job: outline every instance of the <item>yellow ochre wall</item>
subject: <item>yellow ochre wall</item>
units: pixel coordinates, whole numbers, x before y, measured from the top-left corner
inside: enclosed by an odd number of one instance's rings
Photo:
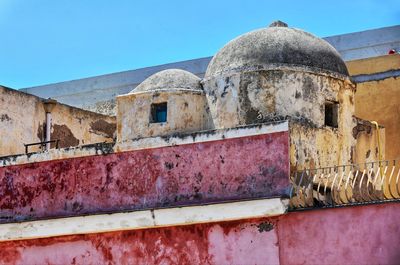
[[[400,158],[400,77],[391,77],[376,81],[362,82],[357,84],[357,90],[355,94],[355,115],[360,118],[372,121],[373,119],[385,127],[385,159],[392,159]],[[364,75],[368,75],[395,70],[400,70],[400,55],[396,54],[346,62],[351,76]]]

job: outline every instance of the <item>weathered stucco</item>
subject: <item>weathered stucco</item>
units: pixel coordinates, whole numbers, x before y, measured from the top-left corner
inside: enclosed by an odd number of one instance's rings
[[[160,90],[144,92],[137,92],[117,97],[117,137],[118,141],[122,141],[145,137],[171,135],[175,133],[187,133],[212,129],[212,124],[207,109],[207,104],[204,92],[200,90],[178,89],[172,89],[170,90]],[[151,123],[151,112],[152,104],[157,104],[160,103],[167,103],[167,121],[160,123]]]
[[[333,128],[326,126],[322,128],[316,128],[305,126],[301,122],[292,121],[290,124],[290,158],[292,170],[313,169],[324,167],[329,167],[375,161],[380,160],[378,151],[377,132],[375,126],[365,121],[353,118],[350,124],[341,123],[342,128]],[[385,129],[380,127],[380,138],[382,157],[384,160],[385,148]]]
[[[22,264],[31,263],[40,264],[44,263],[51,264],[233,264],[246,264],[250,261],[254,264],[279,264],[279,250],[277,231],[274,220],[250,220],[239,222],[229,222],[217,224],[202,224],[198,225],[133,231],[129,231],[100,234],[71,236],[36,240],[4,242],[0,244],[0,263],[15,264]]]
[[[223,222],[228,221],[278,216],[286,213],[288,209],[289,199],[285,198],[262,198],[237,201],[228,201],[217,203],[211,203],[200,205],[195,205],[175,207],[159,208],[144,210],[128,211],[112,213],[68,217],[9,223],[0,224],[0,242],[15,240],[20,240],[44,238],[71,235],[83,234],[102,233],[125,230],[133,230],[187,225],[203,223]]]
[[[172,227],[57,237],[31,240],[10,241],[0,243],[0,263],[9,264],[157,264],[397,264],[400,258],[398,247],[400,243],[400,203],[387,203],[363,206],[290,213],[278,217]]]
[[[84,104],[82,105],[82,109],[101,114],[106,115],[115,116],[117,112],[116,101],[115,97],[113,98],[108,100],[96,101],[96,102],[89,105]]]
[[[304,72],[289,70],[272,70],[270,71],[254,71],[238,73],[224,76],[219,76],[203,80],[204,86],[213,120],[216,128],[224,128],[235,127],[240,125],[258,123],[279,116],[283,117],[290,116],[294,118],[302,119],[306,122],[315,126],[320,127],[324,126],[324,106],[325,102],[338,102],[343,110],[339,119],[349,119],[345,117],[352,115],[352,108],[353,102],[345,101],[339,102],[339,100],[347,94],[352,97],[353,86],[346,81],[324,75],[320,75]]]
[[[0,156],[11,155],[25,152],[24,143],[31,143],[41,141],[37,135],[38,130],[43,128],[43,126],[45,119],[45,114],[44,109],[38,98],[33,96],[0,86]],[[31,150],[36,150],[33,146]]]
[[[42,99],[14,90],[3,87],[0,87],[0,156],[20,154],[25,152],[24,144],[39,142],[44,141],[45,137],[45,127],[46,115]],[[106,141],[113,141],[115,130],[115,117],[107,116],[98,114],[61,104],[57,104],[52,111],[52,119],[51,138],[60,140],[59,147],[67,147]],[[38,146],[29,147],[30,152],[39,150]]]
[[[338,129],[330,128],[328,127],[319,129],[305,126],[299,123],[293,122],[290,126],[290,158],[292,171],[308,168],[317,168],[338,165],[351,164],[351,155],[352,149],[355,145],[355,139],[351,139],[352,136],[346,137],[338,134]]]
[[[371,80],[357,83],[357,91],[355,95],[355,115],[361,118],[377,122],[385,127],[385,134],[386,138],[385,149],[385,155],[386,159],[395,159],[400,157],[400,78],[394,76],[390,77],[390,72],[395,70],[400,71],[400,55],[393,54],[384,56],[352,61],[347,63],[350,73],[354,76],[364,75],[366,80]],[[373,74],[386,74],[387,77],[380,80],[379,75],[374,79]]]
[[[264,197],[278,197],[287,196],[289,186],[288,131],[260,135],[174,146],[116,153],[100,156],[92,156],[2,167],[0,169],[0,208],[2,221],[10,221],[61,216],[170,206]]]
[[[60,147],[68,147],[46,152],[0,158],[0,241],[15,240],[0,243],[0,263],[19,264],[33,263],[66,264],[87,263],[104,264],[266,264],[397,263],[400,227],[397,221],[400,216],[398,203],[292,213],[286,214],[291,175],[299,169],[311,169],[377,160],[380,151],[392,158],[399,156],[398,126],[400,119],[398,79],[386,75],[399,68],[398,56],[377,58],[376,66],[366,67],[366,62],[350,63],[359,80],[376,71],[383,79],[359,82],[359,89],[355,98],[355,86],[349,79],[346,67],[337,52],[326,42],[300,30],[286,28],[283,22],[273,24],[280,26],[248,33],[228,43],[213,59],[202,82],[193,74],[180,70],[166,70],[149,77],[131,93],[117,97],[117,119],[58,104],[52,112],[51,138],[60,140]],[[25,152],[22,143],[38,142],[44,139],[45,110],[41,99],[12,90],[0,87],[0,156]],[[167,103],[167,120],[155,118],[153,104]],[[354,109],[362,118],[375,120],[391,129],[386,131],[354,116]],[[325,181],[322,185],[325,192],[334,188],[334,182]],[[315,182],[310,182],[311,195],[305,199],[313,202]],[[110,111],[116,104],[105,101],[103,111]],[[343,191],[336,188],[335,198],[341,198]],[[291,204],[305,194],[297,192]],[[159,115],[164,113],[165,105],[159,106]],[[382,146],[378,146],[376,139],[379,134]],[[318,184],[323,177],[314,175]],[[277,213],[282,216],[267,219]],[[384,179],[376,176],[373,181]]]
[[[247,124],[257,123],[276,118],[288,117],[292,120],[290,128],[290,144],[291,164],[293,169],[314,168],[363,162],[378,159],[378,155],[375,151],[377,144],[375,132],[376,130],[371,124],[363,122],[368,125],[361,125],[363,121],[354,117],[354,97],[355,87],[347,80],[342,80],[324,75],[288,70],[277,70],[273,71],[256,71],[239,73],[228,76],[217,77],[203,81],[214,123],[217,128],[226,128]],[[325,105],[328,102],[338,103],[337,128],[327,125],[325,119]],[[386,140],[381,135],[381,144]],[[366,132],[361,131],[369,127]]]
[[[289,127],[288,121],[283,121],[266,123],[227,129],[212,130],[189,133],[180,133],[175,135],[141,138],[119,142],[105,143],[99,143],[75,147],[52,149],[46,152],[42,152],[16,155],[0,157],[0,167],[4,166],[15,165],[64,159],[97,155],[105,155],[113,153],[139,150],[172,146],[192,144],[202,142],[211,142],[215,141],[267,134],[281,132],[287,132]]]
[[[380,143],[378,144],[378,140],[377,130],[375,125],[369,122],[362,120],[357,119],[357,125],[353,129],[353,137],[356,138],[356,145],[353,153],[352,162],[355,163],[363,163],[381,160],[384,160],[386,151],[385,152],[386,134],[386,128],[379,127],[379,135]],[[378,156],[380,151],[382,157]]]
[[[400,224],[398,221],[400,217],[400,203],[386,203],[364,206],[357,206],[342,208],[310,211],[290,213],[282,217],[278,224],[278,234],[280,250],[280,264],[333,264],[398,264],[400,257],[399,247],[400,243]]]
[[[224,73],[243,72],[256,69],[271,69],[279,67],[300,67],[309,72],[323,72],[335,75],[348,76],[347,69],[339,53],[328,42],[309,33],[296,28],[291,28],[285,23],[280,21],[277,23],[273,22],[270,26],[255,30],[249,32],[237,37],[229,42],[216,53],[208,66],[205,77],[212,77]]]
[[[179,69],[168,69],[156,73],[147,78],[143,82],[129,93],[134,93],[138,92],[159,90],[170,89],[183,89],[196,90],[200,91],[202,90],[200,82],[201,79],[195,75],[187,71]]]

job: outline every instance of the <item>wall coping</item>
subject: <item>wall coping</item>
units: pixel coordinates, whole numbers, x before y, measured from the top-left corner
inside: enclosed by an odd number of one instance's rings
[[[146,138],[133,139],[115,143],[100,143],[82,146],[58,149],[52,149],[48,151],[41,152],[0,157],[0,167],[48,161],[74,158],[99,155],[105,155],[113,153],[165,147],[172,146],[192,144],[245,137],[287,131],[289,128],[289,120],[258,124],[226,129],[222,129],[203,131],[192,133],[184,133],[174,134],[167,136],[150,137]]]
[[[288,209],[289,199],[273,198],[271,199],[260,199],[203,205],[156,209],[128,212],[124,212],[63,218],[41,220],[15,223],[0,224],[0,242],[7,241],[32,239],[81,234],[102,233],[107,232],[129,230],[145,229],[163,227],[189,225],[203,223],[219,222],[275,216],[285,214]]]

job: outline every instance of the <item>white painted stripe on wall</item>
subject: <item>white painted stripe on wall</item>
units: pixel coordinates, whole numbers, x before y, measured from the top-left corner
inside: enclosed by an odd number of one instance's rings
[[[70,235],[98,233],[117,231],[143,229],[162,227],[188,225],[202,223],[221,222],[226,221],[246,219],[266,217],[281,215],[287,212],[288,204],[288,199],[273,198],[271,199],[262,199],[234,202],[230,202],[197,206],[190,206],[175,208],[169,208],[129,212],[63,218],[33,221],[17,223],[0,224],[0,241],[6,241],[43,238]]]

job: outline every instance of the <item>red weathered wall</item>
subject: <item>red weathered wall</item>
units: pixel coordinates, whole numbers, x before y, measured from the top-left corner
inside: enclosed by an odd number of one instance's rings
[[[267,221],[257,220],[252,221],[194,225],[168,228],[118,232],[99,234],[70,236],[55,238],[0,243],[0,264],[234,264],[248,264],[249,259],[254,264],[276,264],[279,260],[277,233],[273,228],[274,224]]]
[[[387,204],[308,211],[292,213],[275,218],[269,218],[210,224],[203,224],[166,228],[116,232],[100,234],[68,236],[45,239],[14,241],[0,243],[0,264],[279,264],[400,264],[400,203]]]
[[[263,135],[184,145],[117,153],[101,156],[92,156],[4,167],[0,169],[0,217],[3,222],[8,221],[83,214],[190,204],[248,198],[285,196],[289,185],[288,136],[287,131]]]

